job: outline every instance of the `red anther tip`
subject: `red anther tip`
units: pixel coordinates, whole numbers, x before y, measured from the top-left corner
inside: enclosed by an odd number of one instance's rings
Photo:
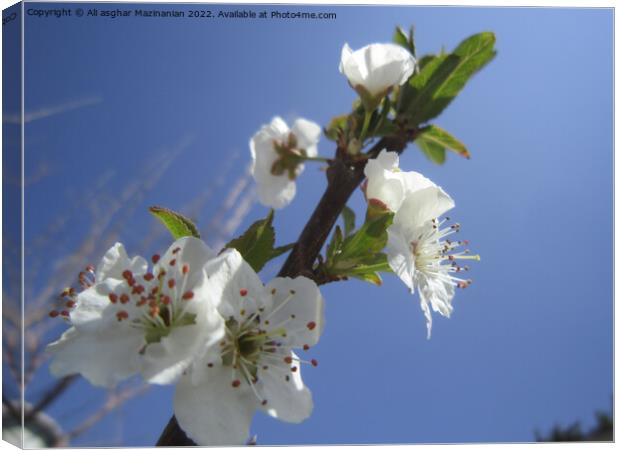
[[[168,286],[170,289],[174,288],[176,283],[174,279],[169,279],[168,282]]]
[[[176,263],[176,259],[171,259],[173,260],[170,260],[169,264],[170,266],[174,266]]]
[[[241,383],[240,380],[236,379],[237,380],[233,380],[231,384],[232,384],[232,387],[236,388],[240,386]]]
[[[292,362],[292,357],[290,356],[286,356],[284,359],[284,360],[287,364],[291,364]]]
[[[117,295],[113,293],[109,293],[108,298],[109,296],[109,299],[112,303],[116,303],[118,299],[118,297]]]
[[[150,281],[154,279],[154,275],[151,273],[146,273],[143,277],[145,281]]]
[[[194,295],[193,291],[188,291],[184,293],[182,297],[183,300],[188,300],[192,299]]]
[[[132,272],[130,270],[126,270],[122,272],[122,274],[123,278],[127,279],[127,280],[132,278],[133,276]]]
[[[69,311],[65,310],[64,310],[60,312],[60,315],[64,317],[68,317],[69,315]]]
[[[248,294],[248,290],[246,289],[240,289],[240,291],[239,292],[242,297],[246,296]]]
[[[316,359],[312,359],[311,362],[312,366],[317,367],[318,365],[318,361]]]
[[[153,263],[154,264],[155,264],[159,261],[160,257],[160,255],[156,254],[154,254],[151,258],[151,259]]]
[[[128,314],[127,311],[118,311],[116,315],[118,321],[121,321],[128,318]]]
[[[189,271],[189,266],[188,264],[184,264],[182,268],[182,270],[183,274],[187,274]]]
[[[291,372],[295,372],[297,371],[297,367],[295,366],[293,367],[291,367]]]
[[[313,321],[307,323],[307,327],[309,330],[313,330],[316,326],[316,323]]]
[[[120,302],[124,304],[128,302],[129,300],[129,298],[127,294],[122,294],[120,297]]]
[[[178,253],[181,249],[180,247],[176,247],[172,252],[174,254]]]
[[[308,344],[304,344],[303,346],[303,350],[305,351],[309,350],[310,346]]]
[[[264,400],[260,403],[264,406],[267,404],[267,400]]]
[[[57,317],[59,314],[59,312],[55,310],[53,310],[49,312],[49,316],[53,318]]]
[[[75,301],[71,300],[70,300],[66,302],[66,307],[69,308],[73,308],[75,305]]]

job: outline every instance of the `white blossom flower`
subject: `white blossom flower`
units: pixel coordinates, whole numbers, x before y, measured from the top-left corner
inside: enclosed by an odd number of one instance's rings
[[[415,60],[411,53],[399,45],[388,43],[383,44],[377,43],[368,45],[354,52],[346,42],[342,49],[339,69],[347,78],[351,86],[361,95],[369,95],[375,98],[380,98],[386,95],[393,86],[404,84],[413,73],[415,65]]]
[[[386,250],[388,263],[413,294],[416,286],[419,292],[421,307],[427,320],[427,337],[430,338],[432,325],[431,309],[446,317],[450,317],[453,308],[452,303],[456,288],[464,288],[471,284],[471,280],[462,280],[452,274],[469,269],[456,264],[457,259],[479,259],[479,255],[469,255],[469,250],[458,250],[463,246],[468,245],[467,241],[444,239],[450,235],[460,230],[460,224],[442,227],[449,219],[436,219],[454,206],[453,200],[439,186],[431,185],[408,193],[394,217],[393,224],[387,229],[388,239]]]
[[[394,212],[398,211],[406,195],[417,190],[428,187],[435,186],[433,182],[419,173],[412,171],[408,172],[404,172],[399,169],[399,155],[395,152],[389,152],[383,149],[376,158],[368,160],[364,170],[367,180],[364,186],[365,195],[367,199],[382,207]]]
[[[302,118],[296,120],[290,130],[281,117],[274,117],[270,124],[262,126],[260,130],[253,136],[249,143],[253,163],[251,171],[257,185],[259,201],[266,206],[278,209],[287,206],[295,196],[296,190],[295,179],[303,172],[304,166],[303,161],[305,157],[317,157],[317,146],[321,132],[320,125]]]
[[[247,438],[253,413],[259,409],[276,418],[289,422],[298,423],[310,416],[313,406],[311,393],[303,383],[300,372],[301,363],[317,364],[315,360],[303,361],[292,349],[307,350],[318,342],[323,326],[323,299],[316,284],[307,278],[277,278],[264,286],[254,271],[236,250],[228,250],[206,265],[214,293],[222,300],[217,308],[226,321],[226,334],[216,345],[205,346],[203,353],[177,386],[174,402],[175,415],[182,429],[199,445],[241,445]]]
[[[51,370],[57,377],[78,372],[95,385],[110,386],[136,373],[141,373],[148,382],[163,384],[174,382],[191,363],[196,352],[211,341],[220,339],[224,332],[224,322],[215,309],[215,304],[204,265],[214,254],[201,240],[187,236],[176,241],[161,258],[157,254],[152,257],[154,268],[149,272],[146,260],[139,256],[129,259],[123,245],[118,243],[109,249],[95,271],[92,267],[80,276],[80,282],[87,289],[77,294],[71,289],[66,292],[66,309],[60,312],[54,310],[50,315],[63,317],[72,325],[59,340],[49,345],[48,350],[53,356]]]

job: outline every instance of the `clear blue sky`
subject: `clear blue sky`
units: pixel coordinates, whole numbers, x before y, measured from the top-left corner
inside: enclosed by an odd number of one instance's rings
[[[112,171],[111,195],[143,172],[155,153],[189,136],[194,137],[150,193],[139,199],[136,212],[118,235],[129,246],[153,223],[145,209],[153,203],[178,208],[200,192],[217,174],[225,157],[241,152],[229,179],[237,179],[249,160],[248,138],[276,114],[289,120],[300,115],[325,125],[333,116],[348,112],[355,95],[337,69],[343,42],[357,48],[368,43],[389,41],[395,25],[415,24],[419,54],[454,48],[465,37],[484,30],[496,32],[498,57],[471,81],[455,102],[434,122],[466,142],[473,156],[469,162],[451,154],[443,167],[433,165],[412,145],[401,158],[401,168],[423,172],[453,196],[457,206],[449,215],[462,224],[462,236],[483,259],[472,267],[473,286],[456,294],[452,319],[435,316],[432,339],[427,342],[423,313],[398,278],[385,275],[382,289],[355,281],[324,286],[327,324],[320,344],[312,352],[321,364],[302,373],[316,400],[314,414],[303,425],[289,425],[258,414],[251,428],[262,444],[464,442],[531,441],[535,429],[547,431],[556,423],[567,425],[578,419],[591,426],[594,411],[611,407],[612,386],[612,9],[517,9],[386,7],[250,7],[245,9],[336,11],[337,21],[116,18],[26,18],[26,111],[96,97],[95,103],[30,122],[26,128],[26,176],[35,174],[40,163],[50,164],[54,170],[26,190],[26,247],[60,213],[76,206],[68,192],[88,191],[102,174]],[[152,445],[172,412],[172,389],[157,388],[122,407],[125,445]],[[279,243],[294,241],[326,185],[322,173],[312,166],[300,178],[296,202],[275,215]],[[50,411],[62,421],[88,397],[103,393],[80,380]],[[74,444],[100,446],[117,422],[110,417]],[[266,214],[265,208],[255,203],[240,229]],[[84,226],[78,215],[65,232],[80,235]],[[358,191],[350,204],[362,216],[365,207]],[[330,157],[334,146],[323,138],[318,153]],[[265,282],[279,270],[273,263],[262,274]],[[51,381],[42,372],[37,390]],[[120,5],[98,4],[99,11]]]

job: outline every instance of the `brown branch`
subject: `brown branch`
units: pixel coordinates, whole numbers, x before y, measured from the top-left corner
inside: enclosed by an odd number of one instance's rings
[[[327,171],[328,184],[326,190],[302,232],[295,246],[279,272],[278,276],[285,277],[292,277],[303,275],[314,279],[313,266],[331,230],[351,195],[364,179],[364,170],[366,159],[354,159],[349,156],[341,149],[337,149],[337,158],[332,161]],[[180,427],[174,415],[173,415],[156,444],[158,446],[181,446],[196,445],[185,433]],[[374,158],[384,149],[401,153],[405,148],[408,142],[413,139],[415,132],[407,132],[403,131],[402,135],[386,137],[379,140],[366,154],[369,159]]]

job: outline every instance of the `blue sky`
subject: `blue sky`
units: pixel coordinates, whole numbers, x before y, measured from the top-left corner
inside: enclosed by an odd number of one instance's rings
[[[241,177],[249,161],[248,138],[276,114],[288,120],[301,116],[325,125],[331,117],[348,112],[355,95],[337,69],[343,42],[357,48],[369,43],[389,41],[395,25],[415,25],[419,55],[455,47],[465,37],[484,30],[496,32],[498,57],[472,80],[436,122],[466,143],[473,156],[468,161],[451,154],[444,166],[433,165],[412,145],[401,158],[402,169],[420,171],[445,189],[457,202],[450,216],[462,224],[461,235],[483,259],[472,266],[473,285],[455,296],[453,318],[435,316],[432,339],[427,342],[424,319],[417,300],[396,277],[386,275],[381,289],[355,280],[324,286],[327,324],[321,342],[312,352],[321,365],[303,372],[316,402],[313,416],[301,425],[289,425],[258,414],[251,428],[261,444],[307,444],[531,441],[535,431],[579,420],[592,425],[594,411],[609,409],[612,393],[612,10],[604,9],[374,7],[294,6],[287,9],[337,12],[336,21],[96,18],[26,18],[26,111],[42,113],[26,125],[26,176],[36,180],[26,188],[26,247],[65,212],[71,216],[60,234],[62,244],[32,256],[57,259],[76,246],[90,225],[88,213],[92,199],[120,198],[129,183],[153,180],[152,189],[134,197],[129,220],[120,223],[116,236],[130,248],[154,225],[145,208],[155,203],[179,210],[224,176],[196,218],[203,231],[229,189]],[[171,415],[171,388],[155,388],[131,402],[76,441],[75,445],[102,445],[110,431],[122,427],[124,445],[151,445]],[[296,200],[274,218],[280,244],[294,241],[326,185],[318,166],[309,166],[299,180]],[[77,422],[74,412],[85,399],[104,395],[81,379],[49,410],[66,428]],[[268,212],[257,202],[239,224],[239,231]],[[51,380],[44,365],[32,389],[32,398]],[[357,191],[349,204],[362,216],[365,203]],[[319,154],[331,157],[334,147],[324,138],[319,145]],[[147,250],[161,251],[168,241],[160,235]],[[261,274],[267,282],[280,268],[273,262]],[[108,244],[94,240],[92,255],[102,255]],[[176,152],[160,177],[156,172],[167,155]],[[34,274],[27,282],[41,285],[46,279]],[[235,156],[231,169],[225,171],[226,159]],[[119,223],[115,214],[105,232]],[[122,6],[100,3],[99,10]],[[206,233],[206,240],[213,244],[218,238]],[[58,327],[48,337],[56,338],[63,327]],[[260,6],[245,9],[286,9]],[[44,166],[46,176],[34,177]]]

